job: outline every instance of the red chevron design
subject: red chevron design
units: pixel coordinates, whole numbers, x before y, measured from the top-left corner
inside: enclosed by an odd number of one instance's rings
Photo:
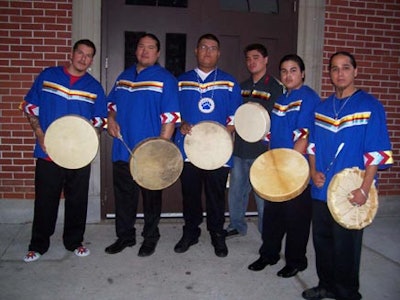
[[[371,164],[374,160],[374,156],[373,156],[368,153],[367,153],[363,156],[365,156],[365,165],[367,166],[371,165]]]
[[[99,123],[97,119],[98,118],[93,118],[92,121],[93,126],[96,127],[97,127]]]
[[[107,126],[107,118],[101,118],[102,121],[101,128],[106,128]]]
[[[302,128],[299,130],[301,134],[300,134],[299,138],[303,138],[303,137],[307,136],[308,132],[306,129]]]
[[[35,115],[34,110],[36,107],[37,106],[31,105],[27,105],[26,107],[29,113],[29,114],[34,115]]]
[[[115,111],[114,107],[114,103],[113,104],[112,102],[108,103],[108,107],[107,105],[108,111]]]
[[[174,112],[173,114],[172,112],[172,114],[174,118],[173,119],[173,123],[177,123],[175,122],[179,121],[180,117],[180,115]]]
[[[94,127],[98,127],[103,128],[105,127],[107,123],[107,119],[106,118],[98,117],[94,117],[96,118],[92,118],[91,120]]]
[[[179,119],[179,114],[178,114],[174,112],[170,113],[165,113],[161,115],[161,121],[163,125],[168,119],[170,115],[172,118],[171,123],[176,123]]]
[[[386,154],[384,151],[381,151],[379,152],[380,154],[383,158],[381,162],[383,164],[385,164],[390,160],[391,156]]]

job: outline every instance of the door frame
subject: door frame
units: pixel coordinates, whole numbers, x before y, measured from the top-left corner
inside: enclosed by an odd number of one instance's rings
[[[325,5],[325,1],[315,0],[298,0],[298,27],[297,52],[303,59],[308,71],[305,83],[320,93],[322,84],[321,80],[323,61],[323,54]],[[107,62],[101,60],[101,28],[102,22],[101,18],[102,6],[102,0],[72,0],[73,15],[72,28],[72,43],[81,38],[88,38],[92,40],[100,51],[95,57],[90,73],[103,84],[103,88],[105,85],[103,75]],[[93,200],[89,206],[89,213],[101,212],[99,217],[105,218],[103,206],[105,200],[102,196],[102,184],[99,173],[92,172],[91,178],[90,189],[92,191],[89,195]],[[100,159],[93,162],[95,170],[100,168]],[[102,136],[101,145],[105,137]],[[104,151],[101,148],[100,154]]]

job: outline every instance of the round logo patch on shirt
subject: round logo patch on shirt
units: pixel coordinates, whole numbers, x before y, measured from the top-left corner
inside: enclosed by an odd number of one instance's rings
[[[206,113],[211,113],[215,108],[215,103],[212,98],[204,97],[206,98],[201,98],[198,103],[198,107],[201,112]]]

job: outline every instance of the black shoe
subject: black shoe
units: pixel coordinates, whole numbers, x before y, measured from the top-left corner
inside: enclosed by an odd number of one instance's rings
[[[231,230],[224,230],[226,238],[227,239],[235,237],[240,235],[241,234],[237,231],[239,230],[233,229]]]
[[[302,296],[304,299],[311,300],[318,300],[327,298],[331,299],[335,299],[335,295],[331,292],[327,291],[325,288],[319,287],[317,286],[303,291]]]
[[[126,248],[127,247],[131,247],[135,245],[136,244],[136,240],[127,240],[117,239],[117,241],[105,248],[105,252],[109,254],[114,254],[120,252]]]
[[[228,249],[225,242],[225,233],[221,234],[216,233],[212,233],[211,236],[212,245],[214,246],[215,255],[219,257],[226,257],[228,254]]]
[[[192,239],[189,238],[185,236],[183,236],[176,245],[175,244],[174,251],[177,253],[182,253],[186,252],[189,248],[189,247],[198,243],[198,238]]]
[[[279,271],[278,271],[277,275],[280,277],[287,278],[295,276],[299,271],[302,271],[306,269],[304,268],[297,268],[287,265],[286,266]]]
[[[272,262],[269,260],[261,256],[259,256],[261,257],[254,262],[248,266],[248,269],[254,271],[260,271],[264,269],[267,265],[274,265],[278,262]]]
[[[140,248],[138,254],[138,256],[143,257],[149,256],[153,254],[155,252],[156,244],[157,246],[157,241],[149,240],[144,240],[143,243]]]

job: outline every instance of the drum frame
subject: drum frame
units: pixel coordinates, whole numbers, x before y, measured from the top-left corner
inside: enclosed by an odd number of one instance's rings
[[[228,162],[232,155],[233,151],[233,143],[232,136],[224,126],[217,122],[213,121],[201,121],[192,127],[191,133],[186,135],[184,141],[184,150],[190,162],[197,167],[206,170],[214,170],[224,166]],[[213,139],[205,140],[203,136],[199,136],[203,139],[198,140],[199,133],[202,133],[207,130],[208,137]],[[217,132],[221,136],[217,137],[213,137],[210,135],[215,135]],[[216,153],[222,154],[220,157],[216,157]],[[200,159],[201,158],[206,158],[206,160]]]
[[[97,155],[99,147],[99,137],[96,130],[89,120],[79,115],[74,115],[73,114],[63,116],[55,120],[50,124],[45,133],[44,142],[47,152],[52,161],[63,168],[72,169],[78,169],[89,165]],[[70,124],[75,124],[81,128],[76,128]],[[81,138],[77,138],[80,134]]]
[[[270,130],[271,119],[267,110],[260,104],[256,102],[248,102],[243,104],[236,110],[234,119],[235,121],[235,129],[237,134],[244,140],[250,143],[259,142],[257,141],[263,140]],[[261,120],[263,124],[258,124],[255,122]],[[262,125],[263,127],[259,126]]]
[[[308,162],[302,154],[295,150],[287,148],[278,148],[267,151],[259,156],[255,160],[250,168],[250,181],[254,190],[261,198],[274,202],[282,202],[290,200],[301,194],[306,188],[309,183],[310,177],[309,165]],[[261,174],[264,176],[259,176]],[[291,175],[296,174],[296,176]],[[277,189],[282,189],[278,191]]]
[[[333,218],[338,224],[347,229],[353,229],[360,230],[371,224],[377,212],[379,204],[378,193],[374,181],[371,186],[366,203],[360,207],[352,205],[349,200],[350,199],[351,191],[355,190],[360,187],[366,171],[361,170],[357,167],[352,168],[346,168],[336,174],[335,175],[330,182],[328,189],[327,202],[328,208]],[[360,215],[365,209],[369,209],[362,220]],[[349,216],[356,220],[352,223],[348,223],[348,218]],[[351,184],[344,185],[339,184],[344,181]],[[340,199],[342,203],[338,203]]]
[[[131,156],[129,162],[129,166],[132,177],[140,186],[150,190],[162,190],[174,184],[178,179],[183,169],[183,159],[180,151],[174,143],[166,139],[158,137],[150,137],[137,144],[131,153]],[[148,157],[142,155],[143,151],[148,151]],[[167,145],[169,150],[173,150],[167,152],[163,151]],[[144,159],[147,161],[140,161]],[[154,148],[154,142],[156,143]]]

